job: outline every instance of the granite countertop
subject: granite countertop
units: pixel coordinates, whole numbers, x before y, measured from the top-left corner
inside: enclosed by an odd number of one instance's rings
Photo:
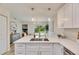
[[[14,42],[15,44],[20,43],[59,43],[68,49],[72,52],[76,54],[77,55],[79,55],[79,46],[77,42],[72,40],[66,39],[60,39],[56,37],[48,37],[49,41],[30,41],[30,39],[34,37],[30,36],[26,36],[28,37],[24,37]]]

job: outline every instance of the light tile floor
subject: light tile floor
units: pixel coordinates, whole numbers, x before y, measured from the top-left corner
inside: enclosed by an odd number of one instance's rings
[[[14,55],[14,44],[11,44],[10,50],[4,53],[3,55]]]

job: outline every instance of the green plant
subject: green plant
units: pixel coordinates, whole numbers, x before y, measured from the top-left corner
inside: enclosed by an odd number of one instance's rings
[[[49,28],[48,24],[45,25],[46,32],[48,32]]]
[[[35,29],[35,31],[36,33],[45,32],[45,27],[43,26],[37,26]]]

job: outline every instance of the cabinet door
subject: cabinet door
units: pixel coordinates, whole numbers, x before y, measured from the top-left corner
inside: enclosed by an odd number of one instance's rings
[[[25,55],[26,54],[24,49],[19,49],[15,50],[15,55]]]
[[[79,4],[75,3],[74,5],[73,3],[73,24],[74,28],[79,28]]]
[[[64,6],[60,8],[57,14],[57,22],[58,28],[63,28],[64,26],[64,8],[65,10]]]
[[[26,55],[38,55],[39,53],[38,54],[39,50],[39,43],[27,43],[26,46]]]
[[[41,42],[39,51],[52,51],[53,49],[52,43],[42,43]]]
[[[53,55],[53,51],[41,51],[40,54],[43,55]]]
[[[45,55],[52,55],[53,53],[53,44],[51,43],[41,43],[40,46],[40,51],[39,49],[40,53],[38,54]]]
[[[76,27],[79,28],[79,4],[76,4]]]
[[[39,51],[39,43],[27,43],[26,46],[26,51]]]
[[[64,28],[72,28],[73,24],[73,17],[72,19],[73,15],[72,10],[73,12],[72,8],[72,4],[65,4],[65,8],[64,13],[65,11],[64,23]]]
[[[15,54],[18,55],[25,55],[25,44],[19,43],[21,44],[18,43],[16,44],[15,45]]]
[[[54,46],[53,50],[54,48],[53,54],[56,55],[63,55],[64,53],[64,48],[61,44],[57,43],[59,44],[55,43],[54,43],[53,47]]]
[[[38,51],[26,51],[26,55],[38,55],[39,54]]]

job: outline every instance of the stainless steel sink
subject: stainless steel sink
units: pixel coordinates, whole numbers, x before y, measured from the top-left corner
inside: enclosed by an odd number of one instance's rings
[[[50,41],[46,38],[42,39],[43,38],[33,38],[29,41]]]

